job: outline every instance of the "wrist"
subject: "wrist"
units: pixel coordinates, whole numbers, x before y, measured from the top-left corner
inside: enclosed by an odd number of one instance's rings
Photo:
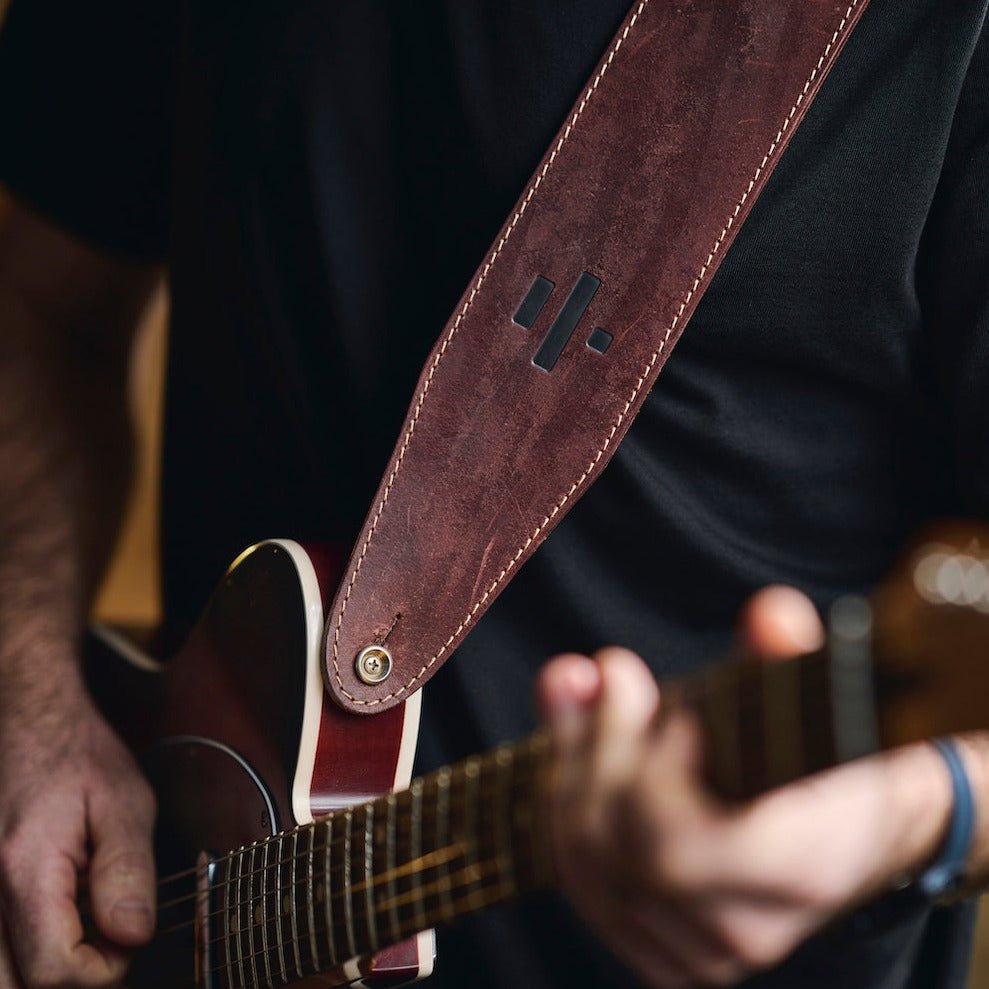
[[[890,874],[886,876],[887,886],[896,886],[911,881],[925,870],[936,858],[943,845],[950,826],[954,801],[951,777],[943,757],[932,745],[925,743],[892,751],[887,755],[893,772],[893,782],[888,815],[892,853]]]
[[[949,898],[953,900],[985,888],[989,883],[989,807],[986,796],[989,791],[989,734],[980,732],[955,736],[958,751],[967,775],[973,799],[974,828],[968,853],[963,881]]]
[[[967,870],[970,851],[976,826],[976,807],[969,772],[963,760],[958,741],[951,737],[935,739],[931,744],[943,759],[952,786],[952,808],[947,830],[935,858],[916,879],[916,885],[920,893],[930,899],[940,899],[950,895],[962,886]]]
[[[41,711],[77,709],[86,691],[78,646],[75,642],[49,635],[32,635],[25,629],[14,635],[4,635],[0,652],[0,675],[4,688],[0,695],[0,720],[20,719],[37,715]]]

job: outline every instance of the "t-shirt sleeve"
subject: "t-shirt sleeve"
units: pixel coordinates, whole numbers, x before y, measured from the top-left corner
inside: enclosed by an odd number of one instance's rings
[[[16,197],[92,244],[120,255],[148,259],[164,258],[168,240],[175,51],[177,47],[177,0],[13,0],[6,22],[0,30],[0,180]]]
[[[935,373],[946,400],[946,415],[954,446],[953,454],[960,491],[960,510],[981,517],[989,517],[989,26],[984,26],[974,51],[957,108],[942,173],[921,247],[918,270],[922,302],[935,356]]]

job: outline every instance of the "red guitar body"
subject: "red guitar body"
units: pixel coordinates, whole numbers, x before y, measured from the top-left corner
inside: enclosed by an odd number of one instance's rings
[[[352,716],[336,706],[323,689],[321,651],[325,607],[336,586],[339,560],[330,550],[271,540],[246,551],[232,566],[184,647],[168,663],[158,663],[107,629],[94,629],[87,665],[91,690],[108,717],[136,753],[158,794],[159,816],[156,837],[159,877],[189,872],[202,853],[222,854],[409,783],[418,729],[419,698],[373,717]],[[207,984],[196,969],[205,941],[189,920],[196,875],[190,873],[175,895],[163,887],[157,941],[136,961],[131,987]],[[309,981],[322,987],[349,983],[388,986],[427,976],[432,969],[433,937],[430,931],[367,959],[356,960]],[[288,960],[283,972],[271,973],[274,985],[298,981]]]

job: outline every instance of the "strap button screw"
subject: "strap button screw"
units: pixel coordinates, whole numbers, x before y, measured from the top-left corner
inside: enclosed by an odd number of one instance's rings
[[[387,678],[392,670],[392,658],[388,650],[382,646],[369,646],[361,650],[358,654],[355,661],[355,667],[357,675],[362,682],[369,685],[379,684]]]

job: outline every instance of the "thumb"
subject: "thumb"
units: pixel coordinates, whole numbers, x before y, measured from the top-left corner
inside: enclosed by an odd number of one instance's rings
[[[89,873],[90,895],[94,918],[101,933],[114,944],[129,948],[139,947],[148,942],[153,934],[155,918],[155,876],[152,843],[154,800],[149,788],[144,785],[137,793],[130,793],[126,802],[100,803],[92,805],[89,822],[92,845]]]
[[[737,633],[743,652],[750,656],[764,660],[780,660],[810,652],[822,647],[824,640],[824,629],[813,603],[803,593],[790,586],[774,585],[762,589],[749,599],[739,617]]]

